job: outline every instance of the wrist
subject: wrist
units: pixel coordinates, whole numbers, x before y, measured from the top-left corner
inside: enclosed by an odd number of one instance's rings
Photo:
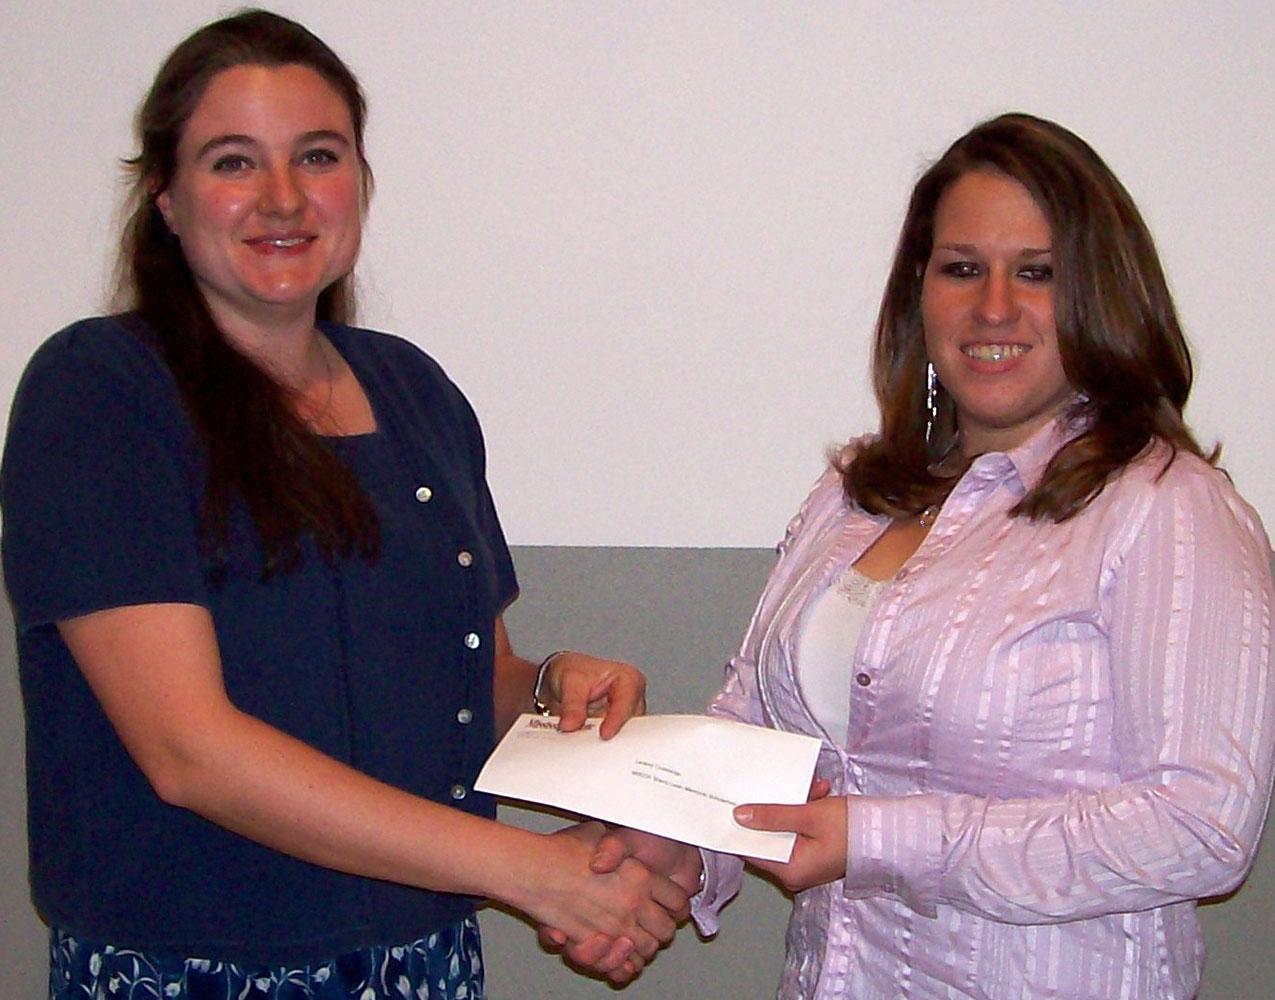
[[[549,682],[549,672],[554,662],[569,651],[560,649],[550,654],[542,660],[538,667],[532,690],[532,710],[543,716],[553,715],[549,702],[560,700],[550,693],[552,686]]]
[[[539,917],[544,899],[556,883],[555,879],[565,862],[561,848],[550,835],[527,830],[518,830],[517,848],[499,859],[489,859],[491,887],[486,896],[491,900],[533,917]]]

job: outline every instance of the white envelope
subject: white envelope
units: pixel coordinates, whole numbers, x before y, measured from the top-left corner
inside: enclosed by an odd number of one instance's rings
[[[560,733],[555,719],[523,714],[492,753],[474,785],[480,791],[556,807],[717,851],[787,862],[796,839],[793,833],[747,830],[733,821],[732,808],[739,803],[805,803],[820,746],[819,739],[701,715],[648,716],[631,719],[615,737],[603,742],[598,735],[599,720],[591,719],[576,733]]]

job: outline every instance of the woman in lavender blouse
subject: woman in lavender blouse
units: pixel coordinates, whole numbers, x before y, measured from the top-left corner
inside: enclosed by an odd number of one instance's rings
[[[842,450],[792,521],[739,655],[732,660],[710,713],[823,738],[815,800],[803,806],[740,805],[736,819],[753,828],[797,831],[790,863],[750,862],[795,892],[780,998],[1192,998],[1198,989],[1204,957],[1196,900],[1234,890],[1253,862],[1269,799],[1275,714],[1270,658],[1272,591],[1269,544],[1258,518],[1192,436],[1181,415],[1193,379],[1189,354],[1151,237],[1129,195],[1087,143],[1054,123],[1015,113],[985,122],[958,140],[920,179],[912,195],[878,319],[873,370],[882,430]],[[744,861],[621,830],[594,857],[600,869],[631,853],[700,891],[694,902],[699,927],[715,933],[719,911],[739,888]],[[568,951],[587,964],[600,942]]]

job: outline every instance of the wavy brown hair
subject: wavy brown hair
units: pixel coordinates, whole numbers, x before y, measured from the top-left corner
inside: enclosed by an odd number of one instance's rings
[[[177,46],[161,67],[137,115],[139,154],[125,162],[133,177],[132,212],[125,226],[117,275],[117,305],[145,322],[129,324],[157,345],[175,380],[206,454],[207,472],[200,516],[201,541],[215,578],[221,572],[231,539],[231,510],[237,501],[245,507],[264,548],[263,576],[296,568],[302,557],[304,539],[309,538],[325,559],[345,558],[357,552],[370,562],[379,554],[379,526],[374,510],[356,478],[294,411],[292,392],[230,342],[214,320],[178,243],[162,218],[155,199],[174,181],[180,136],[212,79],[230,67],[302,65],[318,73],[342,97],[351,117],[366,206],[373,181],[364,150],[365,99],[353,73],[327,45],[300,24],[263,10],[246,10],[200,28]],[[320,292],[316,319],[343,322],[352,319],[355,303],[349,274]]]
[[[927,442],[927,359],[920,307],[923,276],[932,248],[935,214],[942,195],[957,180],[973,170],[994,170],[1024,185],[1050,224],[1055,278],[1055,320],[1063,372],[1078,395],[1069,412],[1080,433],[1055,453],[1038,484],[1011,510],[1012,515],[1063,521],[1084,509],[1109,480],[1158,438],[1170,445],[1170,460],[1181,449],[1215,463],[1218,449],[1206,457],[1182,418],[1193,379],[1190,355],[1151,235],[1128,192],[1092,148],[1075,134],[1053,122],[1015,112],[984,121],[955,142],[920,178],[913,190],[878,315],[873,356],[874,388],[882,416],[880,437],[840,464],[847,495],[869,511],[897,516],[912,515],[945,498],[964,469],[939,460],[954,453],[958,431],[952,399],[938,386],[936,423]]]

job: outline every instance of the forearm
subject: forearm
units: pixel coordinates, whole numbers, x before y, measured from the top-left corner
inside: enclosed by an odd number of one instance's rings
[[[337,870],[433,890],[479,895],[496,899],[579,940],[598,933],[628,938],[649,954],[673,932],[670,912],[679,912],[686,899],[671,883],[655,881],[640,865],[629,865],[608,876],[589,872],[590,846],[577,839],[519,831],[407,793],[350,768],[237,707],[227,698],[212,619],[205,608],[184,603],[122,606],[58,622],[59,630],[130,755],[161,799],[281,852]]]
[[[498,652],[495,658],[493,682],[495,729],[497,739],[504,735],[520,715],[533,711],[532,694],[539,665],[527,660],[510,651],[505,653]]]
[[[885,798],[849,797],[845,891],[851,898],[887,894],[932,917],[938,904],[949,905],[1009,923],[1046,923],[1140,910],[1227,892],[1243,878],[1255,855],[1261,820],[1240,801],[1244,793],[1223,783],[1183,779],[1170,784],[1130,783],[1102,790],[1041,799],[992,800],[977,796],[933,794]]]
[[[544,837],[495,823],[413,795],[376,780],[341,763],[257,719],[228,706],[200,726],[200,736],[189,740],[166,764],[157,787],[168,801],[266,846],[324,867],[434,890],[486,896],[525,910],[545,852]]]

